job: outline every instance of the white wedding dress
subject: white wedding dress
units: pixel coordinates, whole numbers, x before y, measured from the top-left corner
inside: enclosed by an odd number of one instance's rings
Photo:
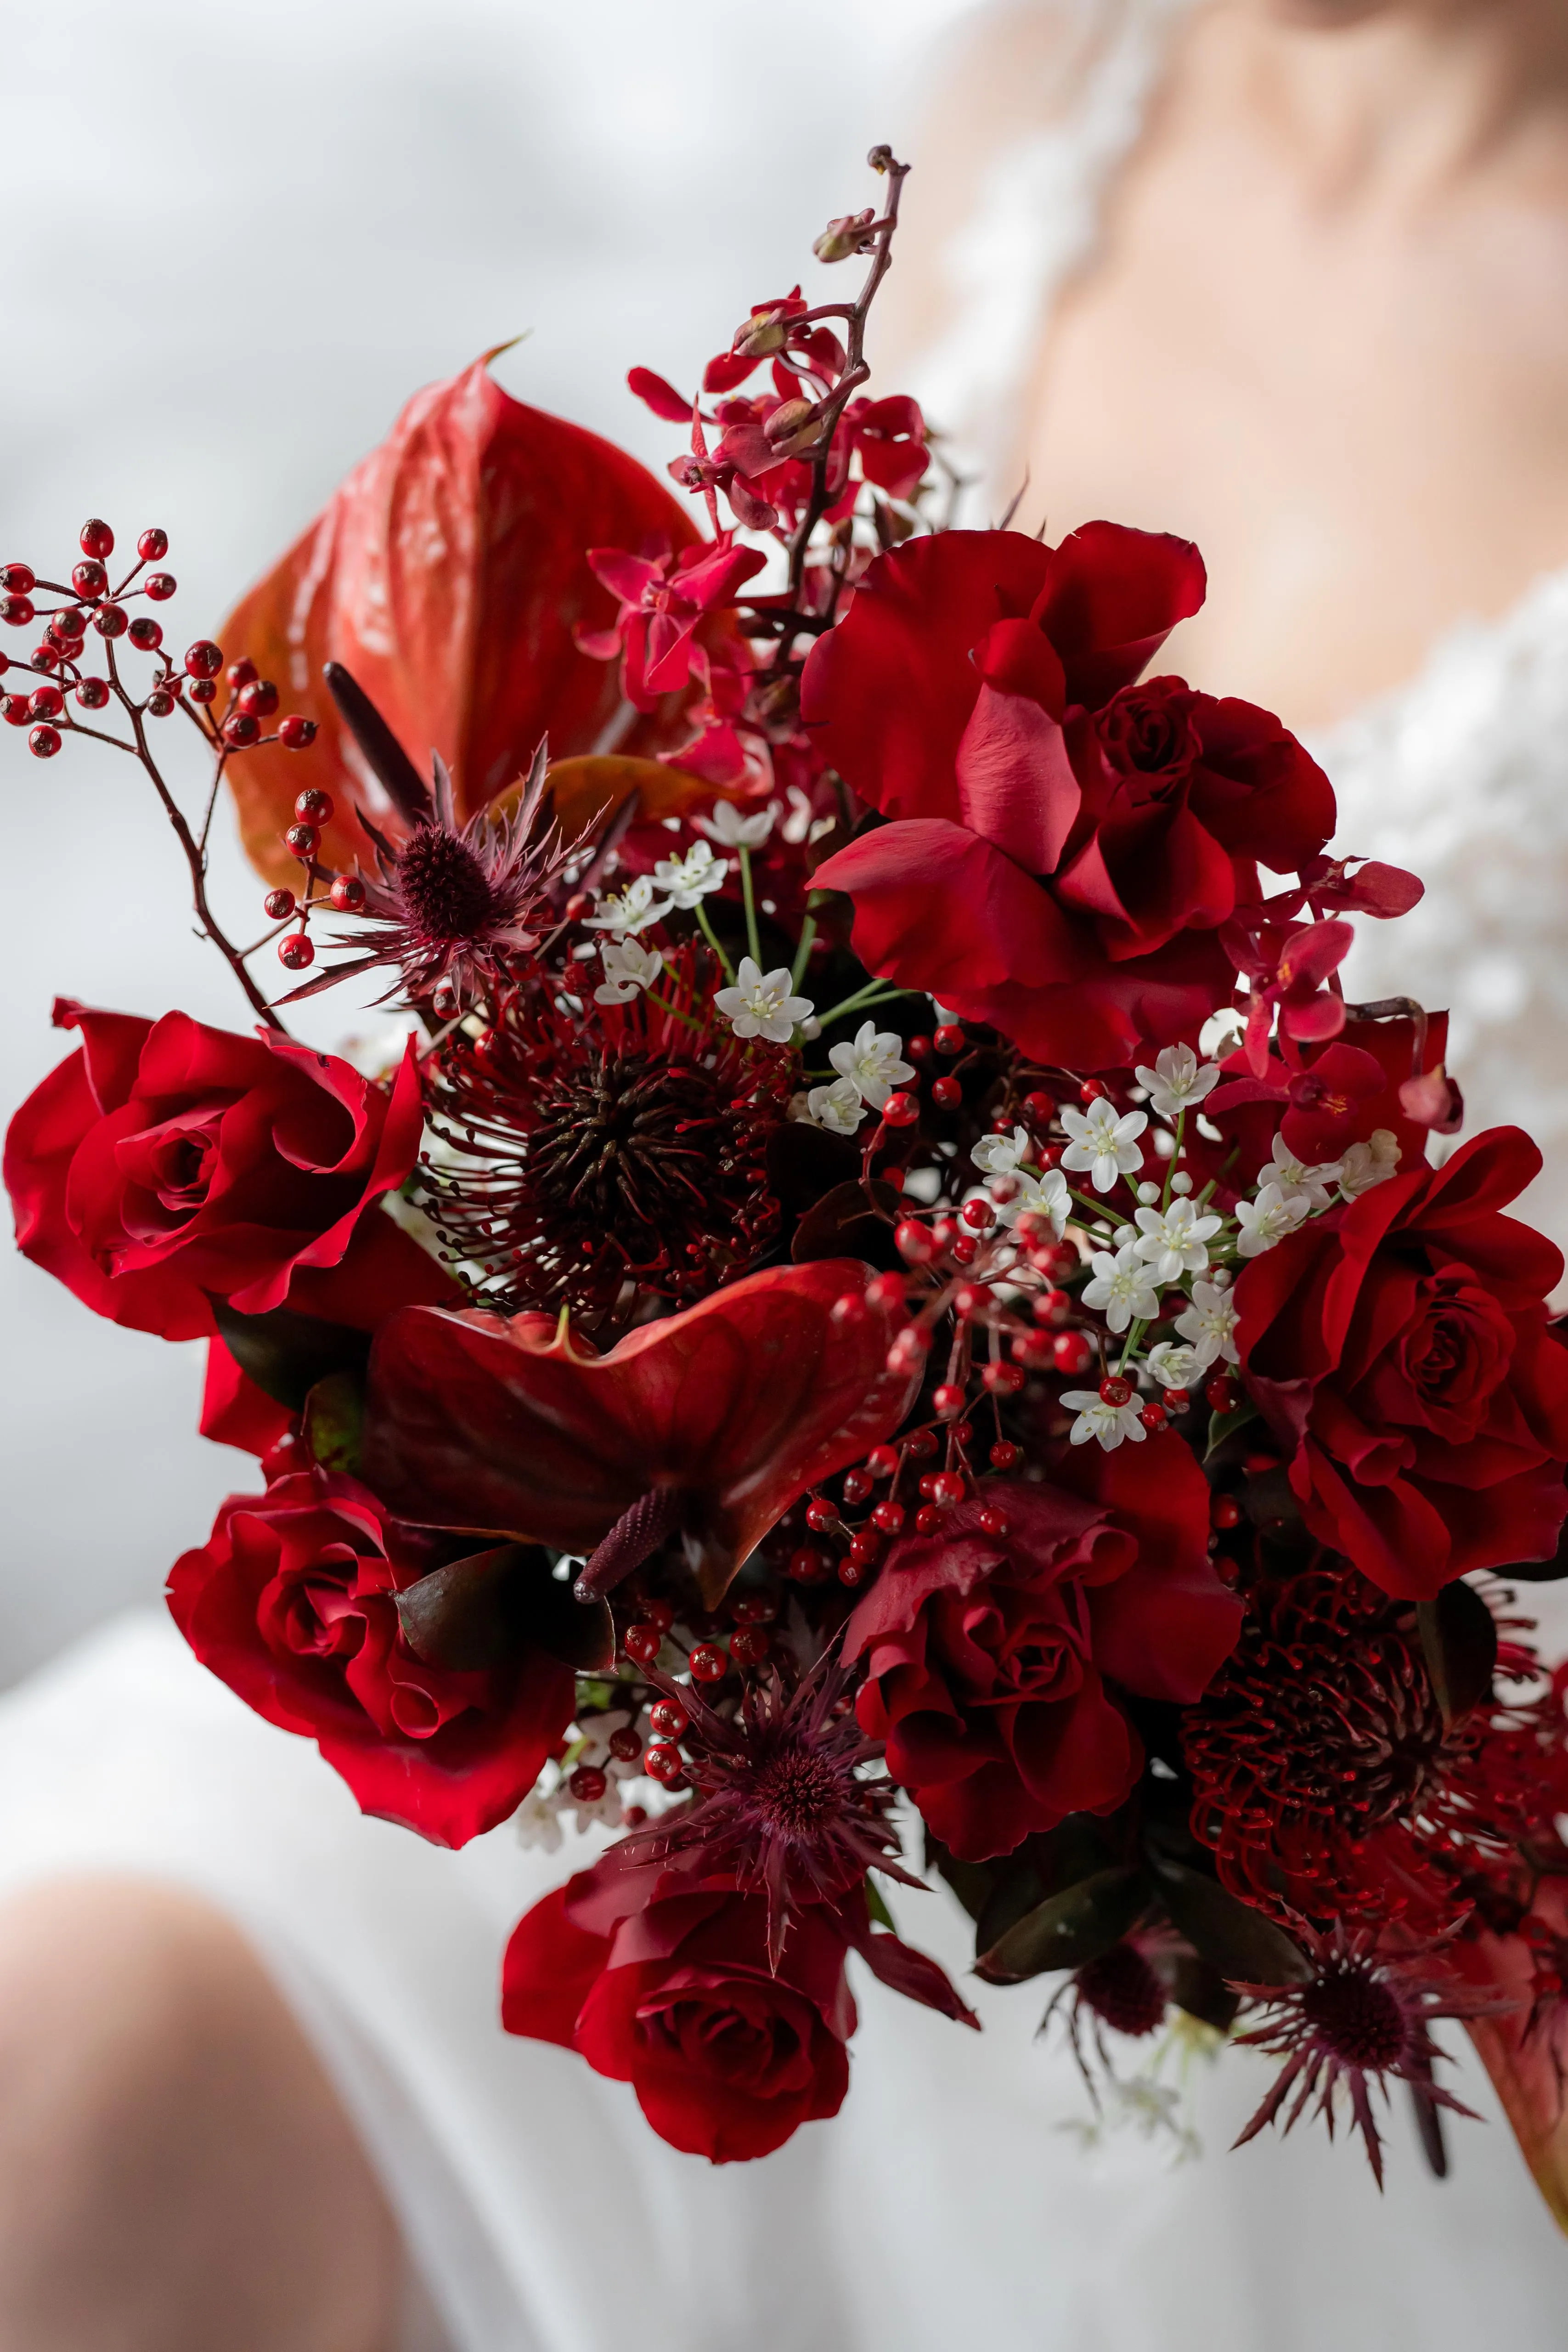
[[[1554,2352],[1568,2339],[1568,2257],[1460,2035],[1450,2082],[1488,2120],[1451,2126],[1452,2178],[1429,2179],[1403,2107],[1391,2116],[1387,2195],[1379,2199],[1357,2149],[1312,2127],[1226,2152],[1270,2077],[1250,2052],[1192,2066],[1185,2110],[1203,2153],[1173,2167],[1174,2136],[1124,2129],[1084,2148],[1085,2093],[1061,2046],[1034,2040],[1046,1988],[992,1993],[967,1979],[986,2027],[975,2036],[856,1976],[862,2014],[846,2108],[760,2164],[716,2168],[663,2146],[642,2121],[632,2095],[558,2048],[507,2038],[497,2021],[499,1957],[515,1917],[596,1848],[524,1852],[506,1828],[455,1855],[364,1819],[309,1745],[266,1726],[190,1659],[168,1622],[141,1615],[111,1624],[0,1704],[0,1893],[60,1872],[137,1870],[194,1887],[237,1920],[270,1963],[335,2080],[402,2221],[413,2268],[408,2352],[1469,2352],[1477,2342]],[[1568,1163],[1568,1076],[1557,1044],[1568,980],[1560,938],[1568,863],[1568,571],[1536,586],[1503,624],[1456,634],[1413,684],[1316,745],[1341,793],[1343,846],[1414,866],[1429,885],[1424,908],[1358,950],[1361,993],[1413,992],[1455,1011],[1454,1051],[1477,1124],[1518,1118],[1558,1160],[1535,1214],[1563,1235]],[[954,353],[985,350],[994,425],[1018,390],[1058,284],[1092,242],[1103,187],[1137,132],[1173,0],[1107,13],[1086,6],[1084,89],[1069,120],[997,163],[989,205],[955,257],[969,310],[921,389],[934,412],[986,430]],[[898,1900],[899,1928],[961,1975],[969,1961],[968,1925],[941,1890]]]

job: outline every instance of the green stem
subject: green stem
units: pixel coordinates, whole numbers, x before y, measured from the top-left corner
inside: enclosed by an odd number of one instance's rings
[[[706,1024],[685,1012],[679,1007],[649,988],[644,992],[647,1003],[695,1031],[701,1032],[706,1031]]]
[[[818,926],[814,914],[808,911],[804,918],[800,942],[791,970],[790,986],[792,992],[798,992],[807,971],[810,950],[816,937]]]
[[[869,1010],[904,996],[922,992],[905,989],[883,989],[881,982],[873,982],[841,1003],[828,1013],[818,1016],[821,1027],[824,1030],[833,1022],[852,1013]]]
[[[744,842],[738,845],[738,859],[741,876],[749,955],[761,971],[761,959],[759,939],[758,927],[749,848]]]
[[[735,971],[727,954],[713,930],[705,902],[699,898],[695,908],[700,928],[706,940],[718,958],[727,982],[734,985]]]
[[[1168,1208],[1171,1197],[1172,1181],[1179,1164],[1182,1153],[1186,1110],[1185,1105],[1179,1108],[1175,1133],[1175,1149],[1167,1164],[1162,1196],[1162,1211]]]

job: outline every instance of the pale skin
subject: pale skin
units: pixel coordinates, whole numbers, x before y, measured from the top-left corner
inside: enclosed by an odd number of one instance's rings
[[[1259,699],[1303,730],[1331,722],[1414,674],[1433,641],[1461,617],[1502,614],[1541,572],[1568,562],[1568,0],[1213,0],[1179,36],[1167,83],[1113,202],[1104,247],[1069,293],[1039,360],[1017,456],[1021,526],[1060,533],[1097,514],[1197,538],[1210,563],[1210,603],[1173,638],[1165,661],[1207,687]],[[44,1890],[0,1908],[0,2352],[389,2352],[400,2254],[392,2217],[325,2075],[266,1974],[232,1926],[188,1895],[99,1879]],[[907,343],[939,324],[936,245],[972,203],[986,155],[1072,98],[1073,53],[1058,0],[998,12],[974,39],[916,159],[890,294]],[[882,387],[895,390],[897,334],[889,320],[877,357]]]

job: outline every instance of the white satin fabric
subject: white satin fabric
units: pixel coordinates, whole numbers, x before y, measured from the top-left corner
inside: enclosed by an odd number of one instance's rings
[[[364,1819],[309,1745],[266,1726],[192,1661],[166,1621],[133,1616],[106,1629],[0,1705],[0,1892],[64,1871],[142,1871],[199,1889],[243,1926],[269,1962],[336,2080],[399,2214],[422,2294],[410,2304],[407,2352],[1559,2352],[1568,2332],[1568,2261],[1473,2062],[1449,2077],[1489,2122],[1452,2127],[1453,2179],[1430,2180],[1402,2109],[1391,2120],[1387,2194],[1379,2199],[1357,2150],[1312,2128],[1225,2152],[1270,2077],[1249,2052],[1192,2070],[1192,2115],[1205,2154],[1171,2169],[1162,2146],[1127,2131],[1086,2154],[1071,2126],[1089,2108],[1061,2045],[1034,2041],[1045,1989],[997,1993],[967,1984],[986,2023],[975,2036],[857,1977],[862,2016],[846,2108],[761,2164],[715,2168],[664,2147],[643,2125],[632,2095],[559,2049],[506,2038],[497,2021],[499,1958],[514,1918],[595,1849],[526,1854],[506,1829],[454,1855]],[[1557,1043],[1567,985],[1559,942],[1568,835],[1568,573],[1541,584],[1501,626],[1465,631],[1437,650],[1424,677],[1319,746],[1342,797],[1342,846],[1416,866],[1430,886],[1421,914],[1368,937],[1353,977],[1362,993],[1412,992],[1455,1008],[1455,1055],[1479,1122],[1515,1117],[1558,1155],[1542,1220],[1568,1225],[1568,1069]],[[955,335],[920,387],[934,413],[993,433],[1017,394],[1058,285],[1092,244],[1104,184],[1135,137],[1179,0],[1103,7],[1086,0],[1078,100],[1055,127],[998,163],[988,209],[955,253],[963,299]],[[967,1923],[941,1891],[899,1897],[899,1927],[962,1976],[970,1958]],[[986,400],[962,362],[986,352]]]

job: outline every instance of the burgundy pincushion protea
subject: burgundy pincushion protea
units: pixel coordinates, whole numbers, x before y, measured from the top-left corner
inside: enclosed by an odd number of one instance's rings
[[[509,1310],[570,1304],[576,1312],[607,1312],[628,1282],[686,1304],[750,1270],[775,1245],[781,1213],[766,1179],[767,1142],[786,1119],[798,1057],[789,1049],[742,1043],[713,1010],[717,960],[698,942],[672,954],[656,1004],[640,993],[586,1031],[549,989],[513,990],[478,1040],[455,1030],[425,1068],[438,1148],[424,1162],[425,1204],[444,1243],[476,1268],[486,1300]]]
[[[1343,2082],[1375,2179],[1382,2188],[1381,2142],[1371,2103],[1371,2087],[1397,2078],[1412,2085],[1423,2102],[1470,2117],[1473,2112],[1432,2081],[1433,2067],[1443,2056],[1427,2030],[1433,2019],[1496,2016],[1513,2005],[1416,1972],[1416,1964],[1442,1947],[1430,1943],[1396,1959],[1380,1957],[1373,1931],[1348,1932],[1341,1921],[1329,1936],[1297,1927],[1314,1964],[1312,1977],[1298,1986],[1237,1985],[1236,1989],[1263,2005],[1263,2022],[1236,2039],[1286,2061],[1281,2075],[1234,2145],[1240,2147],[1277,2118],[1293,2087],[1296,2094],[1281,2128],[1288,2133],[1313,2099],[1333,2137],[1336,2090]]]

